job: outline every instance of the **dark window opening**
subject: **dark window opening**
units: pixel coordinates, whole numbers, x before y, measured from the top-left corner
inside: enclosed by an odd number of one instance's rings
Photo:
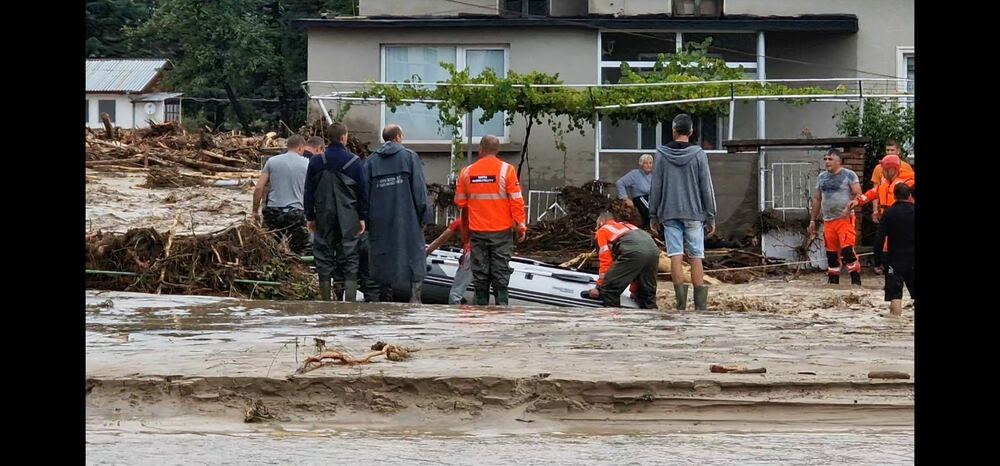
[[[89,123],[90,103],[88,99],[87,101],[85,98],[86,109],[85,118],[85,122],[88,123]]]
[[[549,16],[549,0],[507,0],[501,3],[501,15],[508,17]]]
[[[98,116],[104,113],[108,114],[111,122],[114,123],[116,122],[116,100],[98,100]]]

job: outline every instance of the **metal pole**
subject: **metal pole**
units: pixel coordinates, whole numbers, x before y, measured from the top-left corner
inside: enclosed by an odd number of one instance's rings
[[[730,85],[731,89],[731,93],[729,106],[728,125],[728,139],[732,141],[734,134],[734,128],[735,98],[734,94],[735,92],[734,87],[735,85],[731,83]]]
[[[328,124],[332,124],[333,122],[332,116],[329,113],[325,105],[321,99],[317,99],[317,102],[323,113],[324,117]]]
[[[598,112],[594,111],[595,133],[594,174],[594,180],[599,180],[600,176],[600,154],[601,128],[602,127]]]
[[[758,166],[759,180],[759,208],[762,213],[766,210],[765,196],[766,152],[762,145],[759,149]],[[760,31],[757,37],[757,78],[762,84],[766,78],[765,39],[764,32]],[[765,128],[766,123],[765,114],[765,103],[762,99],[757,101],[757,139],[764,139],[766,136]]]
[[[863,94],[862,80],[858,80],[859,90],[858,89],[859,101],[859,120],[858,137],[862,136],[865,100]]]

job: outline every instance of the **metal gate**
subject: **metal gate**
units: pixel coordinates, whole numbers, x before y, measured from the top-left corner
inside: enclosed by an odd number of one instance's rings
[[[528,195],[527,215],[529,224],[534,224],[543,220],[553,220],[566,215],[566,211],[560,203],[559,196],[562,194],[558,191],[529,190]]]
[[[770,164],[770,205],[773,210],[781,212],[807,212],[810,207],[810,202],[813,192],[818,172],[816,163],[806,162],[782,162]]]

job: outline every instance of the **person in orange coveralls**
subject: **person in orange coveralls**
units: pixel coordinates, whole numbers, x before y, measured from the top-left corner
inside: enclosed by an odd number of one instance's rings
[[[812,200],[811,220],[808,226],[808,233],[813,236],[816,232],[816,219],[822,214],[824,225],[824,239],[828,264],[828,280],[830,284],[838,284],[842,265],[845,265],[850,273],[852,285],[861,286],[861,265],[854,248],[857,240],[854,214],[848,207],[854,198],[861,194],[860,180],[852,170],[842,167],[842,153],[836,149],[830,149],[824,157],[825,170],[817,178],[817,188]]]
[[[656,290],[660,251],[651,236],[646,232],[629,223],[616,221],[610,212],[605,212],[598,216],[596,238],[599,249],[599,272],[598,287],[590,290],[588,295],[592,298],[601,298],[605,307],[621,307],[620,298],[623,291],[632,282],[635,288],[634,296],[641,309],[656,309]]]

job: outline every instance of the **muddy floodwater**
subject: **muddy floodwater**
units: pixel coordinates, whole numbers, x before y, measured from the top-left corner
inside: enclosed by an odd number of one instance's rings
[[[500,309],[470,307],[269,301],[91,291],[86,292],[87,390],[87,464],[906,464],[914,461],[913,418],[913,319],[888,320],[872,309],[845,304],[799,312],[679,312],[531,307]],[[391,361],[381,358],[352,367],[332,365],[296,375],[306,358],[316,352],[317,339],[328,349],[360,357],[378,340],[412,349],[409,360]],[[766,369],[763,374],[710,373],[712,363]],[[254,402],[265,404],[270,418],[251,423],[244,422]],[[908,374],[907,379],[869,379],[872,370]]]

